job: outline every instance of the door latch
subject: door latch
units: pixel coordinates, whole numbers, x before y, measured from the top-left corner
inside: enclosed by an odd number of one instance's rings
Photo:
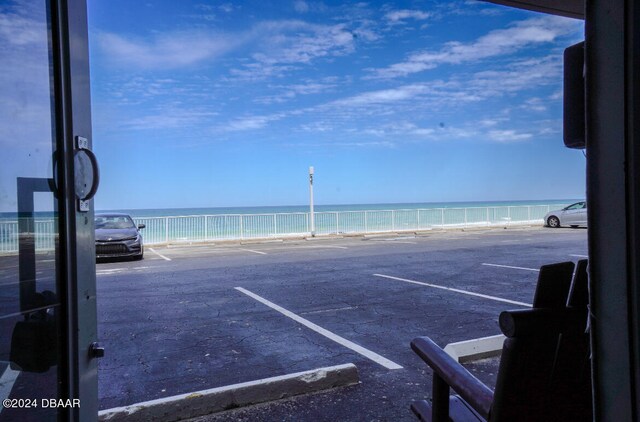
[[[89,143],[88,139],[80,136],[75,136],[76,148],[74,155],[74,171],[75,193],[78,203],[78,212],[89,212],[89,202],[93,197],[98,189],[99,181],[99,169],[97,159],[95,155],[89,148]]]

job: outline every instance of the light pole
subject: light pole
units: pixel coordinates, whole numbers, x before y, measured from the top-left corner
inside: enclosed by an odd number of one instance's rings
[[[315,234],[314,211],[314,204],[313,189],[313,185],[314,167],[310,165],[309,170],[309,178],[310,200],[310,226],[311,236],[315,238]]]

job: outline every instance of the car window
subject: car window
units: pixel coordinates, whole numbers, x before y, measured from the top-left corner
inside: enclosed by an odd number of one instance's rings
[[[99,216],[95,218],[95,229],[127,229],[136,228],[133,222],[130,217],[126,216]]]
[[[565,210],[574,210],[584,208],[584,202],[580,202],[571,205],[565,208]]]

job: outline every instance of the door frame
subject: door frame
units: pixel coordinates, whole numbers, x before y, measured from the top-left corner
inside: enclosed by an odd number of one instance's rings
[[[60,320],[63,338],[60,353],[61,398],[80,399],[80,407],[62,408],[58,420],[74,421],[95,420],[98,412],[97,363],[92,347],[97,340],[97,319],[94,218],[93,201],[89,201],[89,210],[84,212],[79,211],[75,187],[74,157],[77,151],[77,137],[87,138],[89,150],[92,144],[87,11],[86,0],[50,0],[50,7],[55,119],[57,149],[55,159],[59,194],[58,201],[59,223],[60,277],[62,312]]]

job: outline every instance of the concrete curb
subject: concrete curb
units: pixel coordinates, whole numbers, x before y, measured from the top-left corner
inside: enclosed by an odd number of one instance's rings
[[[491,336],[453,343],[451,343],[445,346],[444,351],[459,362],[467,362],[493,356],[497,356],[501,354],[503,343],[506,337],[503,335],[494,335],[496,336]]]
[[[343,239],[345,235],[317,235],[315,236],[307,236],[303,237],[303,240],[310,241],[322,241],[326,240]]]
[[[119,421],[134,422],[161,421],[166,422],[187,419],[249,405],[342,386],[354,385],[359,383],[359,377],[357,369],[353,363],[322,368],[221,387],[163,398],[121,407],[100,411],[98,415],[98,421]]]
[[[276,243],[280,243],[284,242],[284,239],[262,239],[260,240],[243,240],[239,243],[242,245],[261,244]]]

